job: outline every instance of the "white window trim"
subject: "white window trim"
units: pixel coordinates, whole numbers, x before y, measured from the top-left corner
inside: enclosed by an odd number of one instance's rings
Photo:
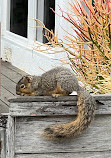
[[[44,7],[43,3],[44,5],[44,0],[38,0],[38,4],[36,5],[38,5],[37,10],[37,14],[36,18],[40,20],[42,23],[44,20]],[[37,38],[36,38],[38,42],[44,43],[43,42],[43,36],[42,29],[41,28],[37,28]],[[37,24],[36,23],[36,25],[37,25]]]
[[[37,46],[37,42],[39,46],[43,41],[42,29],[38,29],[40,30],[38,31],[37,32],[38,28],[34,28],[38,25],[37,24],[33,19],[39,18],[43,23],[44,16],[43,18],[44,12],[44,0],[28,0],[28,17],[27,34],[27,38],[24,37],[16,34],[9,31],[10,25],[10,0],[3,0],[2,3],[2,35],[1,33],[2,38],[9,41],[14,44],[16,43],[16,45],[21,46],[28,49],[32,49],[32,48]],[[40,52],[41,54],[50,58],[54,57],[56,55],[54,54],[49,54]],[[44,50],[46,46],[44,44]],[[56,2],[56,0],[55,0],[55,4]],[[36,45],[35,43],[36,40]],[[38,8],[37,6],[38,4]]]
[[[36,12],[37,8],[36,10],[37,6],[37,0],[28,0],[28,18],[27,33],[27,38],[21,36],[16,34],[9,31],[10,25],[10,0],[4,0],[2,3],[2,14],[3,12],[2,16],[3,14],[2,19],[2,37],[5,38],[6,38],[13,41],[14,39],[14,42],[19,43],[24,45],[28,45],[27,46],[32,44],[34,41],[36,37],[36,28],[33,27],[36,26],[36,22],[33,20],[31,20],[37,17],[36,15],[38,14]]]
[[[27,32],[28,30],[28,37],[27,35],[28,40],[28,44],[30,45],[34,45],[33,44],[36,39],[36,28],[33,28],[36,26],[36,22],[32,19],[36,19],[37,15],[37,0],[28,0],[28,27]]]

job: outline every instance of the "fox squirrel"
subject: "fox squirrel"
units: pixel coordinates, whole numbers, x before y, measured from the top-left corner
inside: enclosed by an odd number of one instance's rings
[[[74,121],[67,123],[55,125],[50,126],[45,129],[44,128],[43,135],[49,139],[57,139],[66,138],[79,135],[80,134],[81,134],[84,129],[86,129],[92,120],[94,116],[94,112],[96,108],[96,103],[92,96],[90,95],[88,91],[79,86],[78,81],[75,76],[70,70],[70,69],[63,67],[56,67],[46,72],[40,76],[32,76],[30,75],[22,77],[16,86],[16,92],[18,95],[27,96],[45,96],[50,95],[54,97],[62,96],[66,96],[73,92],[74,91],[76,91],[78,95],[78,99],[77,103],[78,109],[78,115],[76,119]]]

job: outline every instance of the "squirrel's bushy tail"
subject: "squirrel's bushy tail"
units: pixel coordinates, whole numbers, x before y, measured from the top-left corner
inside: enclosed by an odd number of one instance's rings
[[[73,137],[71,136],[76,136],[82,133],[83,130],[87,128],[90,123],[93,119],[94,115],[94,112],[96,108],[96,104],[94,99],[93,98],[89,93],[89,92],[86,91],[80,87],[77,93],[78,93],[78,99],[77,103],[78,109],[78,113],[77,118],[73,121],[69,123],[59,124],[60,125],[55,125],[48,127],[45,129],[44,128],[43,135],[47,138],[53,140],[59,139]]]

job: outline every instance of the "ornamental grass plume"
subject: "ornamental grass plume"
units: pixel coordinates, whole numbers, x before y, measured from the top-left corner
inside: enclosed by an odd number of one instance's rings
[[[63,18],[69,22],[70,24],[71,22],[72,28],[71,26],[72,31],[76,33],[76,35],[72,34],[64,29],[66,33],[66,35],[63,41],[63,39],[59,40],[57,35],[56,35],[51,31],[45,27],[45,25],[38,20],[36,18],[36,21],[41,25],[39,26],[46,30],[45,37],[46,37],[48,41],[45,45],[50,46],[47,48],[51,49],[52,47],[56,47],[63,48],[58,52],[61,52],[66,51],[67,55],[68,62],[75,71],[77,72],[78,80],[82,81],[86,86],[90,86],[92,89],[94,93],[111,93],[111,0],[94,0],[94,3],[92,3],[92,0],[81,0],[83,1],[74,0],[74,2],[69,3],[69,8],[68,12],[66,12],[60,8],[61,14],[61,18]],[[86,10],[85,8],[87,8],[87,12]],[[57,53],[57,51],[54,52]]]

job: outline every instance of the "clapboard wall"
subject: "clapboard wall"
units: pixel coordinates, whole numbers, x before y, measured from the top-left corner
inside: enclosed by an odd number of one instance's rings
[[[49,97],[21,97],[10,99],[10,112],[9,112],[7,128],[6,133],[6,158],[73,158],[71,157],[78,158],[99,158],[97,157],[106,158],[111,157],[111,95],[97,95],[99,96],[94,96],[97,101],[97,107],[96,114],[95,118],[88,129],[79,136],[75,138],[61,141],[50,141],[42,137],[41,132],[44,128],[51,124],[67,122],[72,120],[76,117],[77,111],[76,103],[77,101],[77,96],[71,96],[55,98]]]

